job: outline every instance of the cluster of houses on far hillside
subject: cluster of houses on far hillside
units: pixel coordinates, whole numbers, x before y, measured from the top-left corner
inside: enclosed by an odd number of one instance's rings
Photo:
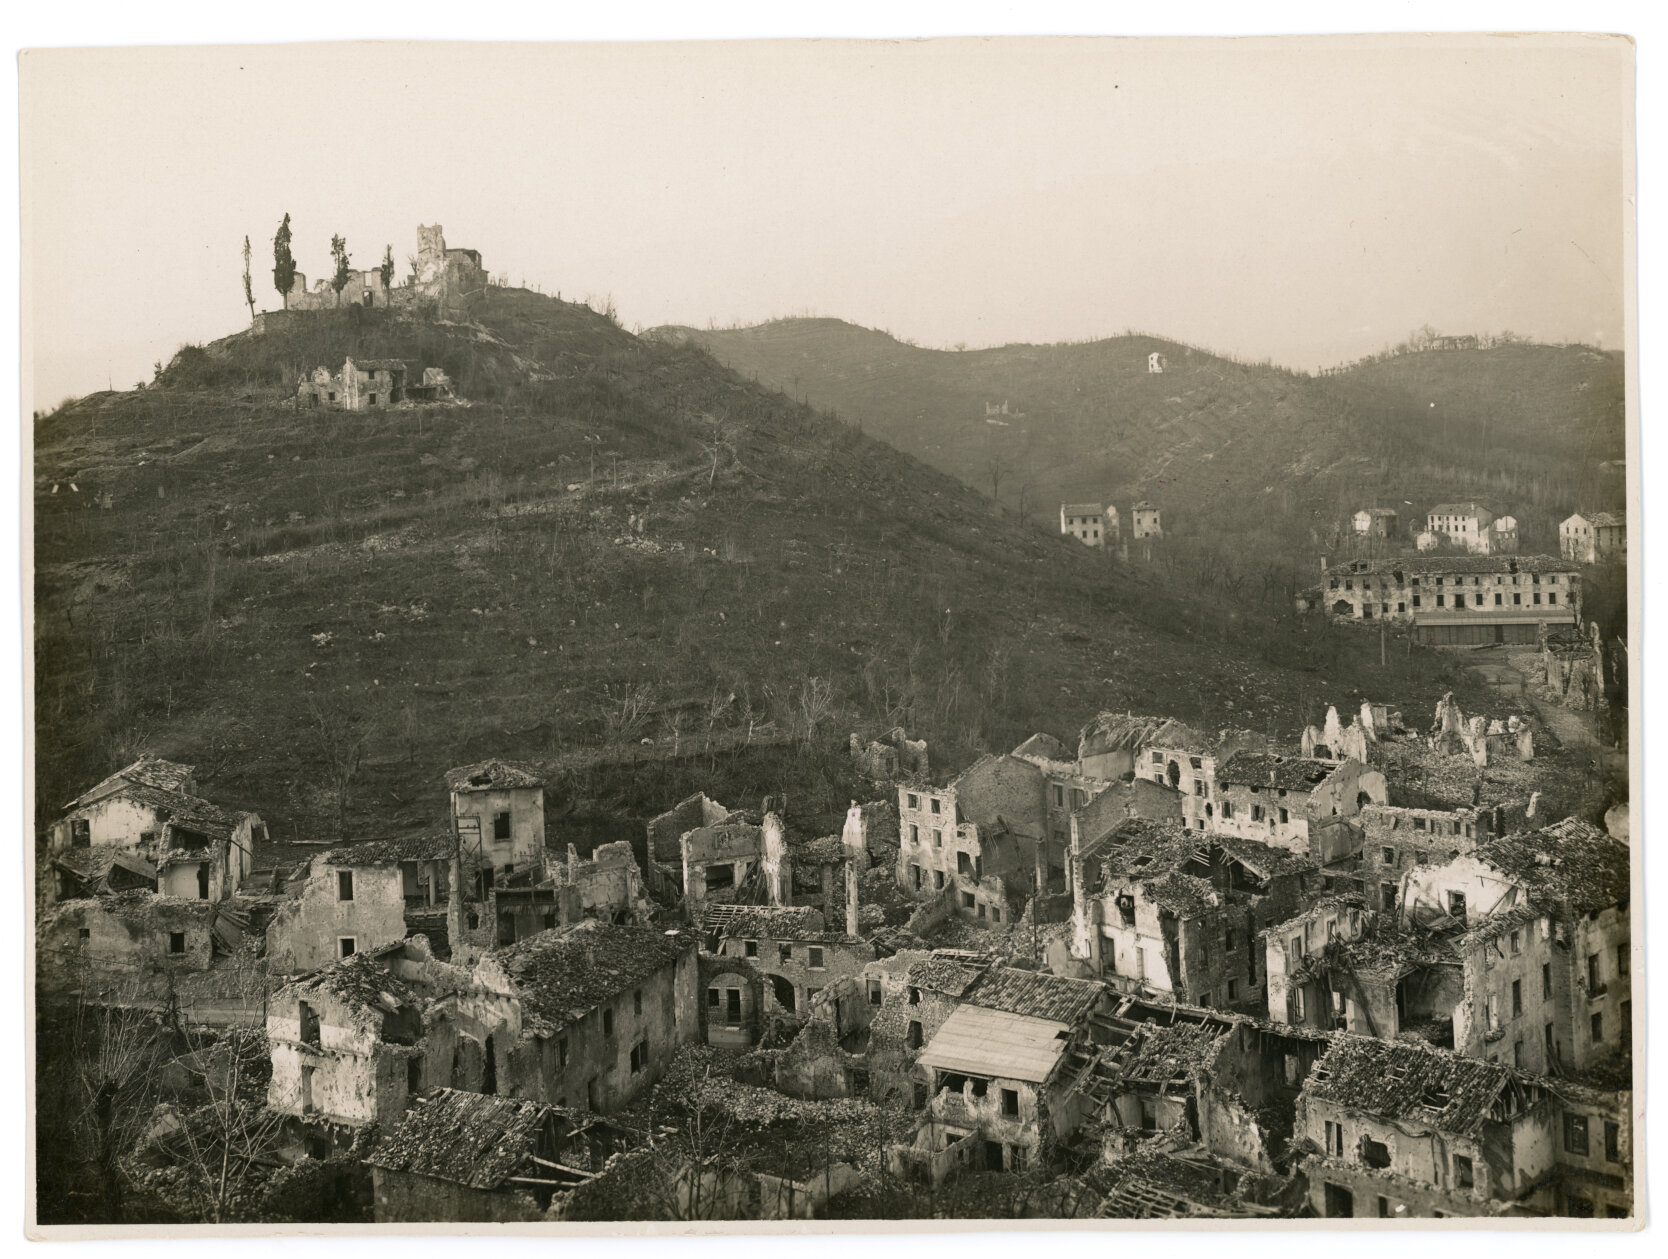
[[[1062,503],[1060,509],[1060,530],[1063,535],[1074,538],[1090,547],[1105,548],[1118,544],[1122,537],[1119,511],[1116,505],[1096,503]],[[1160,508],[1141,500],[1130,509],[1131,523],[1129,537],[1137,541],[1163,537]]]

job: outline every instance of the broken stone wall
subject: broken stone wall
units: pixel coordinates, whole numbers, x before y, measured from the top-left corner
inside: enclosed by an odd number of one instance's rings
[[[924,1099],[927,1084],[925,1072],[915,1066],[920,1051],[959,1004],[955,999],[928,989],[910,987],[907,972],[914,963],[928,960],[929,952],[909,950],[868,964],[861,975],[867,993],[870,984],[877,986],[881,1000],[878,1006],[871,1005],[867,1058],[870,1075],[869,1098],[879,1104],[901,1103],[914,1109],[918,1083]]]
[[[62,902],[40,921],[37,938],[37,977],[43,994],[73,990],[139,999],[162,1000],[190,977],[208,971],[213,963],[212,926],[216,908],[212,902],[166,898],[143,892],[130,892],[118,897],[102,897]]]
[[[102,799],[68,813],[51,827],[53,853],[67,850],[72,847],[72,822],[85,821],[88,825],[91,846],[112,846],[127,852],[138,852],[150,859],[154,858],[156,845],[163,831],[163,823],[153,807],[117,795]]]
[[[451,793],[453,817],[460,821],[473,820],[480,828],[481,849],[484,860],[500,873],[508,866],[519,872],[531,869],[542,875],[546,832],[542,788],[517,788],[504,790],[476,791],[455,791]],[[501,839],[495,837],[495,818],[504,813],[509,813],[509,837]]]
[[[680,844],[683,872],[685,916],[689,922],[699,924],[708,903],[732,903],[739,889],[752,877],[759,874],[764,861],[766,834],[765,828],[747,823],[726,823],[690,831],[681,837]],[[723,887],[709,887],[709,873],[714,866],[729,867],[730,881]],[[778,869],[787,864],[786,857],[778,859]]]
[[[958,821],[972,823],[986,830],[995,829],[999,821],[1012,834],[1031,845],[1046,834],[1046,777],[1036,765],[1011,755],[986,758],[964,772],[955,782],[955,816]]]
[[[573,888],[578,892],[578,915],[613,920],[618,914],[625,914],[633,922],[647,922],[652,910],[646,895],[641,871],[628,841],[618,841],[597,846],[589,860],[580,859],[574,846],[569,844],[566,863],[553,863],[553,877],[558,887]]]
[[[352,937],[357,953],[402,940],[406,933],[403,880],[398,866],[350,866],[327,863],[323,855],[313,858],[307,879],[297,896],[281,905],[269,924],[266,937],[270,968],[280,975],[312,971],[342,956],[340,940]],[[340,900],[340,873],[352,875],[352,900]]]
[[[416,1222],[497,1223],[542,1221],[544,1215],[531,1195],[511,1188],[490,1191],[478,1190],[454,1181],[372,1167],[373,1217],[376,1224],[392,1224]]]

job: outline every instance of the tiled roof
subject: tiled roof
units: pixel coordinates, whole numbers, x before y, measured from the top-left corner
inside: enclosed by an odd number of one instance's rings
[[[195,796],[140,784],[121,786],[115,793],[153,808],[168,823],[208,835],[212,838],[226,838],[233,834],[251,814],[222,807]]]
[[[441,832],[368,841],[357,844],[329,849],[320,855],[320,864],[368,867],[398,864],[403,861],[424,861],[451,857],[456,849],[456,842],[450,834]]]
[[[394,359],[352,359],[354,366],[361,371],[405,371],[407,367],[406,361]]]
[[[988,970],[965,995],[966,1002],[982,1007],[1074,1025],[1106,994],[1105,986],[1097,981],[1075,979],[1006,967]]]
[[[1239,752],[1217,771],[1217,781],[1224,789],[1232,784],[1252,786],[1271,786],[1288,790],[1311,791],[1328,777],[1337,767],[1323,760]]]
[[[1461,503],[1446,503],[1435,505],[1428,510],[1428,515],[1470,515],[1489,510],[1474,502],[1465,502]]]
[[[1575,914],[1593,913],[1628,900],[1631,886],[1628,849],[1600,829],[1572,817],[1535,831],[1493,837],[1477,845],[1475,855],[1523,884],[1531,902],[1550,908],[1566,907]]]
[[[1626,518],[1609,512],[1601,512],[1589,518],[1589,524],[1596,528],[1609,527],[1624,527]]]
[[[1061,513],[1067,516],[1098,516],[1104,511],[1104,504],[1096,502],[1097,503],[1070,503],[1062,504]]]
[[[1510,1119],[1522,1106],[1522,1082],[1508,1067],[1406,1042],[1390,1042],[1339,1033],[1308,1074],[1303,1091],[1305,1097],[1337,1103],[1384,1119],[1407,1121],[1457,1135],[1473,1136],[1488,1119]]]
[[[178,791],[191,780],[195,767],[154,757],[142,757],[137,761],[103,780],[76,798],[65,808],[73,808],[90,798],[94,798],[123,782],[138,784],[169,791]]]
[[[480,791],[543,787],[543,779],[532,767],[501,760],[494,759],[451,769],[445,776],[445,785],[449,791]]]
[[[442,1088],[431,1091],[377,1146],[365,1162],[377,1168],[443,1179],[487,1192],[498,1188],[511,1176],[525,1174],[545,1123],[563,1113],[553,1107],[532,1101]]]
[[[1143,883],[1141,889],[1146,900],[1183,918],[1195,917],[1218,905],[1219,901],[1210,883],[1198,877],[1172,871],[1162,878]]]
[[[1264,879],[1316,868],[1316,862],[1307,855],[1272,846],[1256,840],[1223,834],[1210,836],[1210,842],[1232,858]]]
[[[489,955],[501,965],[523,1004],[525,1021],[531,1030],[552,1032],[586,1015],[592,1009],[674,963],[680,955],[695,945],[693,935],[589,920],[571,927],[544,931]]]

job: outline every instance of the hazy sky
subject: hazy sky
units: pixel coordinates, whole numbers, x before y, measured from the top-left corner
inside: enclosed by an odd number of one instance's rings
[[[21,66],[26,328],[32,333],[35,407],[110,385],[129,389],[185,341],[206,341],[244,327],[240,243],[253,241],[257,306],[275,309],[270,241],[282,213],[291,213],[298,265],[310,279],[327,273],[330,235],[345,235],[356,266],[372,266],[391,243],[402,275],[418,222],[444,224],[449,245],[480,249],[488,269],[571,298],[611,295],[625,324],[752,322],[793,313],[833,315],[935,346],[1090,338],[1133,328],[1306,368],[1375,351],[1426,322],[1445,332],[1501,330],[1620,346],[1623,334],[1624,137],[1631,107],[1631,47],[1617,38],[1397,36],[1379,40],[958,40],[938,42],[549,45],[346,44],[26,53]]]

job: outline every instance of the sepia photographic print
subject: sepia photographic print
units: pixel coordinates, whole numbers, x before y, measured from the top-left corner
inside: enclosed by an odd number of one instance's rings
[[[26,50],[19,63],[32,886],[27,915],[31,1236],[362,1227],[543,1233],[1048,1227],[1637,1229],[1636,976],[1642,975],[1636,775],[1638,469],[1634,254],[1634,44],[1615,34],[594,43],[335,43]]]

